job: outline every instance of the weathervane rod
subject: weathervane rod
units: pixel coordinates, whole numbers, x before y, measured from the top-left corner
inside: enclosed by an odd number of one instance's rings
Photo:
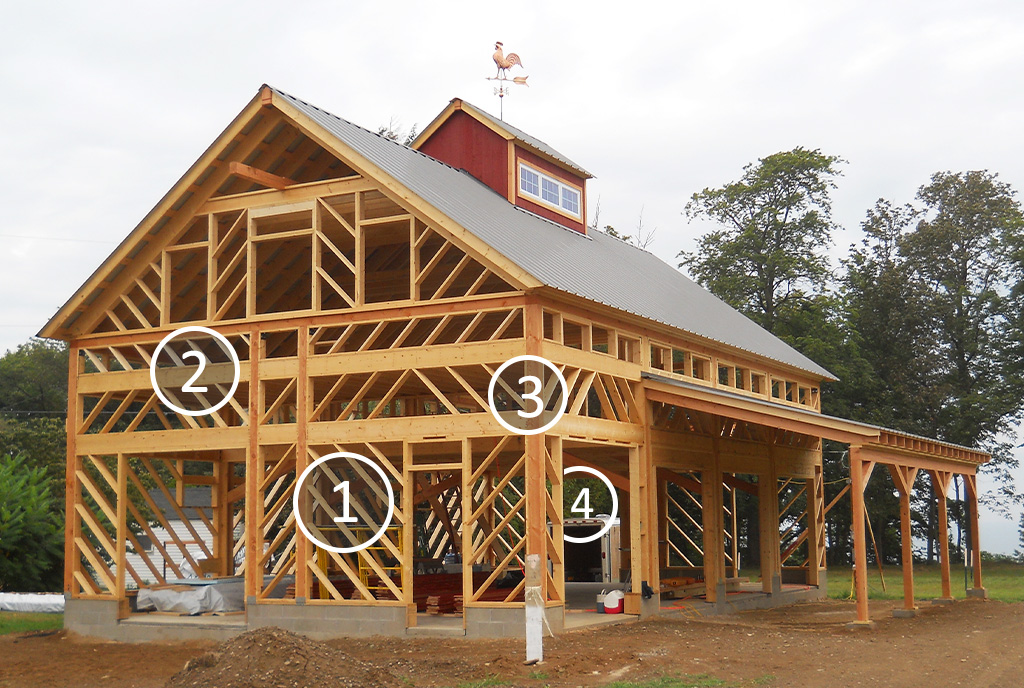
[[[520,57],[515,53],[510,53],[506,56],[503,51],[503,43],[499,41],[495,43],[495,51],[492,56],[497,68],[497,73],[495,77],[491,77],[487,79],[500,82],[493,92],[499,97],[499,119],[503,120],[503,98],[510,93],[508,84],[513,83],[528,86],[527,81],[528,76],[519,76],[508,79],[505,71],[517,65],[523,67]]]

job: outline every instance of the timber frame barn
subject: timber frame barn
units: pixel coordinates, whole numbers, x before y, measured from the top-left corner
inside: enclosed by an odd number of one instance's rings
[[[694,605],[703,613],[822,597],[826,586],[822,438],[849,444],[856,570],[867,570],[864,488],[874,469],[888,468],[902,497],[905,615],[914,615],[909,499],[918,474],[931,476],[938,499],[944,596],[951,599],[945,504],[953,474],[964,475],[970,508],[975,595],[982,595],[975,472],[990,457],[981,451],[824,415],[818,389],[831,375],[654,256],[586,226],[586,171],[546,144],[457,98],[407,148],[268,86],[264,86],[174,187],[39,333],[70,344],[65,563],[66,626],[81,633],[125,640],[228,635],[270,624],[319,636],[410,633],[439,576],[455,576],[462,631],[471,636],[523,636],[525,580],[512,576],[532,554],[543,562],[539,585],[552,631],[568,626],[562,471],[571,465],[597,468],[611,479],[620,496],[622,567],[632,581],[624,612],[644,616],[660,613],[674,580],[698,581]],[[296,476],[319,457],[342,450],[370,457],[387,473],[395,493],[394,518],[375,547],[347,555],[322,550],[298,531],[292,506]],[[207,416],[188,416],[166,407],[154,392],[148,368],[163,337],[191,324],[211,328],[228,340],[240,360],[239,383],[230,403]],[[544,434],[515,435],[497,423],[486,402],[490,375],[510,357],[541,355],[561,369],[569,389],[566,415]],[[148,618],[135,607],[138,590],[180,583],[190,571],[244,586],[244,610],[224,617]],[[736,491],[758,498],[761,581],[743,583],[738,572]],[[311,487],[300,503],[330,514],[338,504]],[[192,535],[179,535],[152,499],[159,492]],[[869,623],[865,575],[856,582],[858,620]],[[211,491],[207,509],[184,503],[196,485]],[[188,344],[208,347],[208,336],[197,331]],[[353,464],[352,485],[370,486]]]

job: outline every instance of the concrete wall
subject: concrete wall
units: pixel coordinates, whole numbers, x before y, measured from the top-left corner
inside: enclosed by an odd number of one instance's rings
[[[466,607],[465,612],[466,633],[467,637],[483,638],[525,638],[525,607],[502,608],[490,607]],[[564,625],[564,607],[548,607],[546,611],[546,617],[552,633],[557,634],[562,632]]]
[[[249,629],[267,626],[275,626],[317,639],[325,639],[343,636],[369,636],[374,635],[397,636],[406,635],[406,608],[402,606],[344,605],[255,604],[249,602],[247,616]]]

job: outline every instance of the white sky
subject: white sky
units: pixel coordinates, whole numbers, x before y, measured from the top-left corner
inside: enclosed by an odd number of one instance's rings
[[[858,238],[858,224],[878,196],[905,203],[937,170],[989,169],[1024,190],[1024,88],[1024,4],[1017,2],[634,2],[412,3],[270,2],[256,0],[227,7],[217,3],[37,2],[7,3],[0,31],[0,245],[0,352],[34,335],[266,82],[370,129],[394,120],[423,128],[455,95],[496,113],[491,55],[495,39],[521,56],[530,84],[505,99],[505,119],[549,143],[598,176],[588,187],[591,208],[601,198],[600,222],[630,233],[643,210],[644,225],[658,228],[651,250],[669,262],[709,226],[688,225],[680,212],[693,191],[736,179],[745,163],[801,144],[849,160],[834,199],[835,218],[846,228],[836,239],[836,257]],[[985,514],[983,547],[1010,552],[1016,545],[1016,523]]]

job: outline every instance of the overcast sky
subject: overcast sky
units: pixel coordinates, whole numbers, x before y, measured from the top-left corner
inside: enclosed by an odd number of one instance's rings
[[[879,196],[903,203],[937,170],[989,169],[1019,190],[1024,188],[1024,2],[761,2],[608,2],[436,3],[248,2],[225,7],[217,3],[38,2],[8,3],[0,27],[0,243],[0,352],[32,336],[157,202],[265,82],[371,129],[393,120],[403,127],[424,126],[456,95],[496,114],[491,53],[496,39],[521,56],[530,83],[505,99],[505,120],[542,139],[596,175],[588,187],[591,216],[600,197],[600,224],[632,232],[642,212],[645,227],[658,229],[651,250],[669,262],[709,226],[688,225],[681,211],[692,192],[737,179],[744,163],[800,145],[847,159],[833,209],[844,231],[835,237],[836,258],[858,239],[859,221]],[[1016,524],[986,514],[983,547],[1008,553],[1016,546]]]

